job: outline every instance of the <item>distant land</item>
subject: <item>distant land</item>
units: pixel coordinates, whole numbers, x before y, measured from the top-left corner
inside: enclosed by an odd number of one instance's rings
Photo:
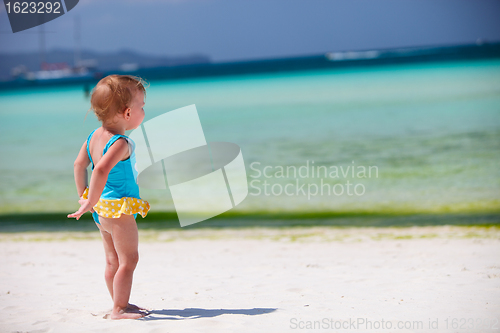
[[[147,80],[171,80],[196,77],[221,76],[322,69],[327,68],[338,68],[430,62],[457,61],[485,59],[500,59],[500,42],[491,43],[480,41],[473,44],[441,46],[430,46],[384,49],[334,51],[321,54],[284,58],[226,62],[211,62],[208,56],[196,55],[181,57],[159,57],[143,55],[132,51],[123,50],[118,52],[102,54],[83,51],[80,56],[80,68],[73,68],[74,52],[67,50],[54,50],[46,54],[46,63],[40,71],[40,56],[36,54],[23,55],[19,54],[15,55],[0,54],[0,68],[7,76],[7,80],[0,81],[0,90],[39,86],[79,84],[87,91],[101,78],[110,74],[129,74],[139,76]],[[16,67],[17,77],[9,76]]]
[[[200,54],[195,54],[183,56],[152,56],[143,54],[130,50],[125,49],[110,53],[103,53],[86,50],[81,51],[79,55],[80,65],[92,67],[97,71],[104,72],[141,68],[166,67],[193,64],[210,63],[210,57]],[[38,52],[24,53],[0,53],[0,81],[10,80],[12,70],[17,67],[24,66],[27,71],[33,72],[42,70],[41,65],[43,60],[49,64],[59,64],[66,63],[70,68],[75,66],[75,54],[74,50],[66,49],[53,49],[45,53],[43,58]]]

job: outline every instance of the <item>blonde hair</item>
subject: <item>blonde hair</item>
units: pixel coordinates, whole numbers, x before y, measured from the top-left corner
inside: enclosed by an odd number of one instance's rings
[[[146,88],[148,85],[146,81],[139,77],[128,75],[109,75],[99,81],[92,91],[91,96],[91,106],[89,110],[93,110],[99,121],[103,122],[111,118],[117,113],[121,113],[128,107],[129,107],[134,95],[139,91],[142,91],[146,97]]]

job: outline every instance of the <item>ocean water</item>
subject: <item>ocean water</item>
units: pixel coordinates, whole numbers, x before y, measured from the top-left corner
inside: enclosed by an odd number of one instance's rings
[[[499,212],[500,203],[500,60],[471,61],[384,66],[367,68],[334,69],[151,82],[146,99],[146,121],[165,112],[192,104],[196,105],[207,141],[226,141],[238,144],[242,149],[249,185],[249,195],[235,210],[243,211],[300,212],[332,211],[343,212],[381,212],[396,213],[419,212]],[[99,125],[91,111],[85,118],[90,105],[81,87],[34,88],[21,91],[0,91],[0,213],[33,212],[74,212],[78,207],[73,177],[73,162],[88,134]],[[151,203],[152,211],[171,211],[175,210],[169,191],[141,190],[141,196]]]

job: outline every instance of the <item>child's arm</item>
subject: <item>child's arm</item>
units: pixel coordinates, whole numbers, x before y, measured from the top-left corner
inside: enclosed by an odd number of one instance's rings
[[[85,142],[82,147],[74,163],[74,174],[75,182],[78,194],[81,199],[84,191],[88,184],[88,179],[87,168],[90,163],[90,160],[88,156],[86,148],[88,142]]]
[[[94,205],[98,202],[106,183],[109,172],[114,166],[128,154],[128,142],[124,139],[119,139],[114,143],[95,166],[91,178],[89,187],[88,200],[82,200],[80,209],[76,212],[67,216],[70,217],[74,217],[78,219],[86,212],[91,210]],[[83,187],[82,193],[85,188]]]

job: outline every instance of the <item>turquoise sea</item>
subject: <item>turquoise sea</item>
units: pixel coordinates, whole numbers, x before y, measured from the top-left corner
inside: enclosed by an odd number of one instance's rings
[[[165,112],[192,104],[196,105],[207,141],[226,141],[238,144],[242,150],[250,186],[248,196],[234,211],[305,212],[463,213],[500,212],[500,60],[475,60],[471,61],[389,65],[369,68],[327,69],[310,71],[187,79],[174,81],[152,81],[146,96],[146,121]],[[0,91],[0,214],[35,212],[74,212],[78,206],[73,177],[73,162],[87,135],[99,125],[91,111],[84,119],[90,105],[82,86],[36,88],[16,91]],[[152,211],[175,211],[168,191],[141,190],[142,197],[151,203]],[[370,165],[373,174],[368,175]]]

